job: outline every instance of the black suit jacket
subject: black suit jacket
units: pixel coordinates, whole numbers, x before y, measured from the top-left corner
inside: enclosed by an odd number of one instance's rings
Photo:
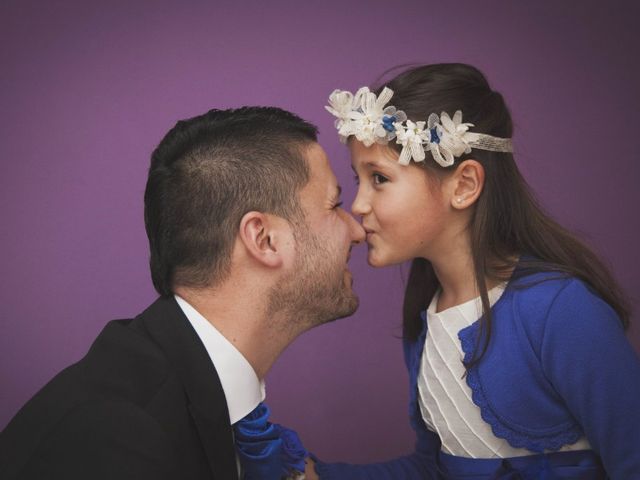
[[[63,479],[67,480],[134,479],[237,479],[235,452],[227,406],[218,376],[203,345],[187,319],[173,298],[161,298],[133,320],[116,320],[108,323],[82,360],[62,371],[25,405],[0,435],[0,478],[4,480],[23,479]]]

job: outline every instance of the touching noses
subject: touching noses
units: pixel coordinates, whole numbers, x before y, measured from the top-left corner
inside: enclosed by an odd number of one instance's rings
[[[352,243],[362,243],[366,237],[366,233],[361,224],[351,215],[347,212],[345,212],[349,220],[350,228]]]
[[[352,238],[354,243],[363,243],[366,237],[366,233],[364,229],[360,223],[350,215],[349,215],[352,225]],[[363,216],[366,210],[362,208],[365,204],[362,201],[362,196],[359,189],[355,199],[354,200],[351,207],[352,213],[357,216]]]

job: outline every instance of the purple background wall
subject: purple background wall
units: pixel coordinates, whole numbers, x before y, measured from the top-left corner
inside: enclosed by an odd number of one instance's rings
[[[339,144],[323,105],[334,87],[353,89],[371,82],[388,67],[407,62],[463,61],[479,66],[510,103],[517,129],[515,139],[518,163],[547,208],[562,222],[582,233],[609,263],[634,302],[640,285],[637,250],[639,161],[637,153],[640,72],[636,57],[640,45],[636,22],[640,9],[631,2],[569,1],[512,2],[508,1],[424,1],[278,2],[4,1],[0,11],[0,208],[2,223],[0,234],[0,429],[55,372],[81,357],[108,319],[133,316],[155,298],[147,269],[147,247],[142,218],[142,198],[150,152],[176,120],[201,113],[210,108],[258,104],[283,106],[320,125],[322,142],[351,202],[354,192],[346,149]],[[351,261],[362,306],[355,316],[303,335],[280,359],[268,378],[268,395],[275,419],[298,429],[309,448],[327,460],[377,461],[408,451],[414,442],[406,417],[407,389],[400,344],[401,269],[372,270],[366,265],[364,248]],[[640,347],[638,328],[630,333],[635,347]]]

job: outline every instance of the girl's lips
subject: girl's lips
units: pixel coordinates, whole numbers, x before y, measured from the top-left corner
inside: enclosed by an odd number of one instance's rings
[[[371,229],[363,225],[363,228],[366,234],[366,241],[369,245],[370,244],[370,240],[372,236],[375,232]]]

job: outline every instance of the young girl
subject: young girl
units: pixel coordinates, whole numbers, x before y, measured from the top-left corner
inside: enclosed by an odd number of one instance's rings
[[[410,420],[418,436],[414,454],[384,463],[360,466],[317,462],[306,478],[337,479],[500,479],[515,478],[627,479],[640,478],[640,361],[624,335],[630,315],[619,287],[601,261],[585,245],[545,214],[535,201],[517,167],[511,150],[512,122],[502,96],[491,89],[481,71],[463,64],[440,64],[409,69],[373,93],[365,87],[354,94],[335,90],[326,109],[336,116],[339,135],[348,143],[359,186],[352,208],[367,232],[368,262],[376,268],[412,260],[403,308],[405,357],[410,379]]]

